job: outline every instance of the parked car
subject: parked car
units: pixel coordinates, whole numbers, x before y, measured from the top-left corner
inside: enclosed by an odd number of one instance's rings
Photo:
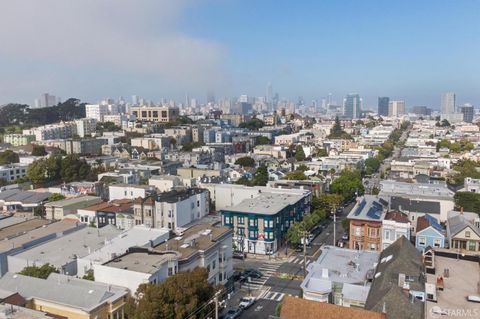
[[[240,309],[246,309],[253,305],[255,302],[255,298],[253,297],[244,297],[242,298],[241,298],[239,306]]]
[[[260,278],[264,275],[259,271],[255,269],[251,268],[250,269],[246,269],[243,273],[240,279],[247,280],[248,277],[253,278]]]
[[[295,252],[303,252],[303,245],[300,244],[295,247]]]
[[[344,233],[342,236],[342,240],[343,240],[347,241],[349,238],[348,233]]]
[[[230,309],[227,313],[224,318],[227,319],[234,319],[239,317],[242,311],[242,309],[238,308],[233,308],[235,309]]]
[[[234,281],[238,281],[241,277],[242,276],[242,272],[238,271],[234,271],[233,275],[232,276],[232,277]]]
[[[238,259],[245,259],[247,258],[247,254],[245,253],[243,253],[239,251],[235,251],[234,253],[233,251],[233,258]]]
[[[470,295],[468,296],[467,297],[467,301],[472,302],[480,303],[480,296],[476,295]]]
[[[343,207],[338,207],[336,210],[336,214],[339,215],[343,214],[344,210]]]

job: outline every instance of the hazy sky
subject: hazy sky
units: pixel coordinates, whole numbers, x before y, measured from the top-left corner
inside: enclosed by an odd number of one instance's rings
[[[271,81],[274,91],[293,100],[302,95],[306,101],[333,93],[335,100],[340,101],[347,92],[361,93],[368,106],[375,106],[378,95],[407,100],[407,106],[418,105],[439,106],[441,92],[456,91],[458,103],[470,102],[480,107],[480,0],[403,0],[399,1],[371,0],[288,0],[6,0],[0,2],[0,104],[15,101],[30,103],[44,91],[63,97],[76,97],[92,102],[104,97],[130,96],[136,94],[155,100],[161,97],[183,100],[186,93],[204,102],[207,90],[213,90],[216,96],[265,95],[266,82]]]

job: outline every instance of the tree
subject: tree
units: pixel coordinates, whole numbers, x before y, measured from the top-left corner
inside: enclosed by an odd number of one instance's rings
[[[335,208],[339,207],[342,202],[343,199],[341,195],[337,194],[333,194],[323,193],[318,198],[319,204],[318,202],[319,207],[326,210],[332,212]]]
[[[320,148],[319,150],[318,148],[317,155],[316,153],[317,157],[327,157],[328,155],[328,153],[326,149],[322,148]]]
[[[208,282],[208,271],[204,268],[196,268],[192,271],[186,272],[181,272],[169,277],[159,284],[141,284],[136,293],[136,298],[130,298],[127,303],[126,312],[128,318],[135,319],[151,318],[154,319],[179,319],[188,318],[192,319],[201,318],[206,318],[209,313],[214,309],[214,304],[210,302],[214,295],[215,291],[214,287]]]
[[[332,183],[330,187],[331,192],[333,193],[342,195],[343,199],[347,199],[353,197],[357,191],[359,195],[363,194],[364,188],[363,186],[360,172],[357,170],[352,170],[346,169],[341,172],[340,176],[335,179]]]
[[[204,145],[204,143],[196,142],[186,142],[182,144],[182,151],[189,152],[190,152],[195,148],[196,148],[200,147]],[[175,139],[172,139],[171,143],[174,144],[173,141]]]
[[[259,136],[256,141],[256,145],[267,145],[271,143],[271,141],[268,137],[264,136]]]
[[[252,184],[255,186],[266,186],[267,182],[268,184],[269,176],[268,171],[266,166],[265,165],[261,165],[256,171],[252,179]]]
[[[41,218],[45,218],[46,214],[46,210],[44,205],[42,204],[41,204],[36,207],[35,207],[33,211],[35,217],[36,216],[37,216]]]
[[[335,118],[335,122],[333,127],[329,135],[328,136],[329,139],[353,139],[351,135],[347,133],[343,130],[339,119],[338,116]]]
[[[296,170],[299,171],[300,171],[304,172],[309,170],[309,168],[304,164],[302,164],[298,166]]]
[[[306,180],[309,178],[303,173],[305,172],[298,170],[294,170],[296,171],[289,172],[285,177],[285,179],[290,180]]]
[[[243,176],[239,178],[235,183],[236,184],[248,186],[251,186],[251,181],[245,176]]]
[[[47,155],[47,153],[45,149],[45,146],[41,145],[34,145],[32,151],[31,155],[34,156],[43,156]]]
[[[297,145],[295,151],[295,159],[298,161],[304,161],[306,156],[305,155],[302,145]]]
[[[246,128],[250,130],[255,130],[255,131],[264,126],[265,126],[265,123],[262,121],[258,119],[255,118],[249,121],[240,123],[239,128]]]
[[[461,206],[465,211],[474,212],[480,215],[480,195],[479,193],[467,192],[457,192],[454,196],[455,205],[459,210]]]
[[[92,269],[88,271],[87,271],[82,278],[82,279],[87,280],[93,281],[95,280],[94,277],[94,273]]]
[[[63,194],[58,193],[54,193],[52,194],[48,197],[47,202],[52,202],[61,200],[65,199],[65,196],[61,195]]]
[[[244,157],[238,158],[235,162],[236,165],[239,165],[243,167],[254,167],[255,165],[255,161],[252,157],[246,156]]]
[[[47,279],[50,274],[53,273],[58,273],[57,269],[52,265],[48,263],[46,263],[39,267],[35,265],[25,267],[19,274],[32,277],[43,279]]]
[[[345,233],[349,234],[350,230],[350,224],[348,219],[346,218],[344,219],[343,219],[341,223]]]
[[[460,184],[464,183],[464,179],[467,177],[471,177],[476,179],[480,178],[480,163],[472,160],[466,159],[468,160],[460,160],[455,164],[453,166],[453,172],[450,176],[451,181],[456,184]]]
[[[14,163],[18,163],[19,161],[19,155],[11,150],[7,150],[3,152],[0,152],[0,165],[4,165]]]
[[[364,166],[365,164],[365,173],[368,175],[370,175],[377,171],[380,167],[381,164],[379,159],[378,159],[374,157],[371,157],[366,160],[365,161]]]

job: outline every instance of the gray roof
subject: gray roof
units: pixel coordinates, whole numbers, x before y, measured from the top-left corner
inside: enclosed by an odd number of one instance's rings
[[[351,211],[348,216],[349,219],[356,219],[361,220],[376,221],[381,222],[385,218],[386,212],[386,208],[383,203],[377,196],[371,195],[366,195],[359,199],[356,204]]]
[[[50,192],[46,192],[24,191],[20,191],[14,189],[10,190],[0,192],[0,201],[9,202],[20,202],[23,204],[36,204],[46,200],[51,194]]]
[[[403,236],[398,239],[381,253],[379,262],[376,269],[374,279],[366,302],[365,309],[380,312],[385,308],[388,319],[416,319],[424,317],[424,303],[411,297],[406,295],[403,291],[403,287],[399,287],[399,274],[404,274],[412,277],[415,280],[409,283],[410,290],[424,292],[425,288],[424,267],[422,261],[422,254]]]
[[[25,298],[28,299],[34,298],[52,302],[52,303],[65,305],[88,312],[107,302],[112,302],[122,297],[128,293],[126,288],[117,287],[86,280],[82,280],[58,274],[51,274],[47,280],[12,273],[8,273],[0,279],[0,286],[5,290],[13,292],[17,292]]]
[[[456,235],[457,234],[467,227],[469,227],[473,231],[480,237],[480,229],[473,224],[471,220],[467,218],[464,214],[459,214],[457,215],[450,215],[448,219],[447,220],[447,234],[449,238]]]
[[[380,182],[381,188],[380,195],[401,196],[405,197],[412,196],[416,198],[447,199],[453,199],[454,193],[447,186],[446,182],[424,183],[411,183],[401,182],[390,180],[384,180]]]
[[[172,260],[177,259],[177,254],[172,252],[163,254],[156,252],[135,252],[128,253],[117,258],[103,265],[114,268],[123,269],[136,272],[149,274],[153,274],[157,272],[162,269],[162,265]]]
[[[276,193],[261,193],[257,197],[250,199],[246,199],[234,206],[229,207],[224,210],[229,211],[247,213],[253,213],[267,215],[275,215],[283,209],[290,205],[294,204],[303,198],[305,196],[302,194],[293,194],[289,192],[280,194]]]
[[[394,196],[392,196],[390,203],[390,208],[396,210],[403,211],[416,212],[428,214],[436,215],[440,214],[440,203],[438,202],[412,199]]]
[[[71,205],[75,205],[79,203],[97,202],[101,200],[100,197],[92,196],[78,196],[80,197],[69,198],[61,200],[55,201],[45,204],[45,207],[63,207]]]

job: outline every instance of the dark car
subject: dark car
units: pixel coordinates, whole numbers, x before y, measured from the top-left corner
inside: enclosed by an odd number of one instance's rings
[[[343,214],[344,210],[343,207],[338,207],[336,210],[336,214],[339,215]]]
[[[246,269],[243,273],[240,279],[247,280],[248,277],[253,278],[260,278],[264,275],[259,271],[255,269],[251,268],[250,269]]]
[[[242,272],[239,271],[235,271],[232,276],[232,278],[234,281],[238,281],[241,278]]]
[[[247,254],[245,253],[239,252],[241,251],[235,251],[237,252],[233,252],[233,258],[238,259],[245,259],[247,258]]]
[[[235,309],[230,309],[227,313],[224,318],[227,319],[234,319],[239,317],[242,311],[242,309],[238,308],[233,308]]]
[[[295,247],[295,252],[303,252],[303,245],[300,245],[300,244]]]

